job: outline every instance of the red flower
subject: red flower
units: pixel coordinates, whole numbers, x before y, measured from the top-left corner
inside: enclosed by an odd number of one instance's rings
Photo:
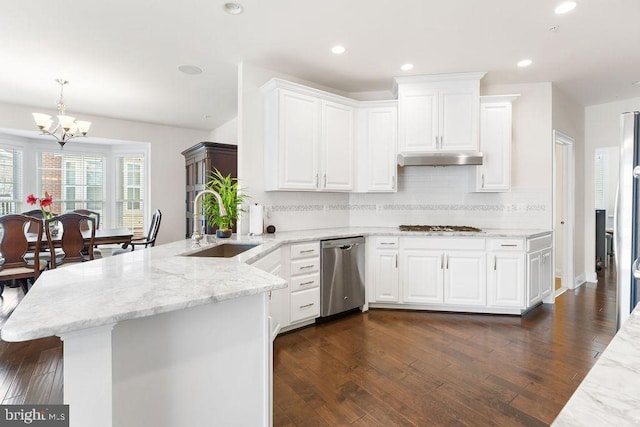
[[[42,207],[51,206],[53,201],[51,196],[46,192],[45,193],[45,198],[42,199],[40,203],[41,208]]]
[[[31,195],[28,195],[26,202],[31,205],[35,205],[37,203],[37,199],[33,194],[29,194]]]

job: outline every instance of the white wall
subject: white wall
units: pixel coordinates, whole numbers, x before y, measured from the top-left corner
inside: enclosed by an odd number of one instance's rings
[[[585,251],[584,258],[585,265],[590,266],[594,265],[595,253],[595,215],[590,213],[595,211],[594,192],[595,183],[594,176],[594,157],[596,148],[619,147],[620,141],[620,113],[640,110],[640,97],[614,102],[590,106],[585,109],[585,134],[584,173],[583,177],[585,190],[584,197],[584,203],[586,215],[584,226]]]
[[[433,167],[418,166],[398,168],[398,192],[383,194],[352,194],[350,198],[350,222],[351,226],[364,225],[395,226],[408,223],[452,225],[464,224],[484,228],[497,228],[552,229],[552,153],[551,120],[551,83],[537,83],[513,85],[495,85],[482,87],[482,95],[515,94],[522,95],[513,103],[512,191],[504,193],[473,193],[472,188],[476,168],[471,166]]]
[[[94,116],[87,115],[77,112],[78,116],[92,122],[91,137],[127,141],[150,143],[151,184],[150,207],[160,209],[163,214],[162,223],[158,237],[158,244],[185,238],[185,193],[184,158],[180,152],[199,142],[207,140],[209,132]],[[35,126],[31,115],[32,111],[39,111],[43,109],[10,104],[0,103],[0,128],[15,129],[33,131]]]
[[[595,273],[594,263],[586,264],[584,252],[587,245],[584,234],[580,231],[584,229],[587,212],[584,205],[585,184],[582,178],[585,163],[584,114],[584,108],[566,95],[561,90],[554,86],[553,91],[552,116],[552,128],[575,139],[573,146],[575,167],[574,174],[575,187],[574,192],[574,210],[575,214],[574,233],[574,261],[573,266],[574,274],[573,283],[566,284],[571,288],[587,279],[593,280]]]
[[[272,78],[276,77],[324,90],[343,95],[337,91],[284,74],[244,63],[239,66],[238,160],[238,174],[241,186],[251,198],[249,202],[265,204],[266,212],[265,225],[272,224],[280,231],[310,228],[324,228],[348,225],[348,212],[339,208],[348,204],[349,194],[336,193],[304,192],[264,192],[264,139],[263,98],[260,88]],[[240,220],[242,233],[248,233],[248,221]]]
[[[229,144],[238,145],[238,116],[225,123],[219,127],[211,131],[208,141]]]

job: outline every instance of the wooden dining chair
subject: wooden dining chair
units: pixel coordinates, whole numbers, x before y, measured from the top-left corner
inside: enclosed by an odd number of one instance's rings
[[[98,212],[86,209],[77,209],[72,212],[91,217],[95,219],[95,226],[96,230],[100,228],[100,222],[101,214]],[[93,254],[94,258],[102,258],[102,252],[98,249],[96,244],[93,250]],[[89,225],[87,222],[83,222],[81,228],[82,226],[82,231],[89,231]],[[88,255],[88,249],[86,246],[83,251],[83,255]]]
[[[77,213],[83,215],[95,218],[95,228],[98,229],[100,228],[100,222],[101,214],[98,212],[86,209],[77,209],[72,211],[73,213]],[[83,230],[89,230],[89,224],[87,223],[83,223]]]
[[[33,285],[38,278],[41,272],[47,268],[47,262],[39,259],[43,230],[43,220],[20,214],[0,215],[0,225],[2,229],[2,235],[0,239],[0,296],[3,292],[5,281],[17,280],[21,282],[23,291],[27,294],[30,280]],[[25,257],[29,251],[29,244],[26,232],[33,227],[36,231],[36,238],[33,250],[33,258],[29,260]]]
[[[55,254],[55,248],[59,246],[61,254],[56,253],[56,256],[51,258],[51,268],[54,268],[71,263],[88,261],[94,259],[93,250],[95,234],[95,219],[91,217],[76,213],[70,212],[45,220],[44,226],[49,246],[50,252]],[[51,236],[49,224],[57,221],[61,226],[60,236],[56,237]],[[88,223],[89,227],[90,237],[86,240],[82,233],[83,227],[83,223]],[[87,255],[83,254],[84,248],[87,248]]]
[[[138,239],[132,239],[131,243],[129,244],[130,248],[114,250],[111,255],[116,255],[121,254],[126,252],[130,252],[135,250],[136,246],[145,248],[154,246],[157,236],[161,222],[162,214],[160,210],[156,209],[153,213],[150,226],[147,234],[145,237]]]

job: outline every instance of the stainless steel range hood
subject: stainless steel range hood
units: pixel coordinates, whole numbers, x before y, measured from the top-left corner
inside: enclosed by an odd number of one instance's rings
[[[450,152],[448,153],[402,153],[397,155],[397,164],[402,167],[407,166],[454,166],[477,165],[483,165],[483,152],[460,152],[458,153]]]

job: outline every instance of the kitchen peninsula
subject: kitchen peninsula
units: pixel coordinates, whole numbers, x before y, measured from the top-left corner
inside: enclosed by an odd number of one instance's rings
[[[485,230],[479,233],[438,231],[434,232],[401,231],[396,228],[354,227],[283,232],[260,237],[245,236],[224,240],[203,241],[200,249],[193,248],[190,240],[183,240],[147,249],[45,272],[20,304],[2,329],[2,340],[21,341],[56,335],[64,341],[64,402],[70,404],[71,426],[210,425],[213,418],[219,425],[268,425],[269,416],[271,343],[269,318],[271,293],[288,292],[286,281],[250,265],[297,244],[358,235],[367,237],[367,248],[374,248],[379,239],[425,243],[428,239],[477,241],[474,250],[501,251],[490,242],[512,245],[505,249],[519,252],[515,259],[523,260],[529,250],[545,249],[534,245],[551,235],[547,230]],[[255,244],[254,248],[228,259],[188,256],[224,243]],[[518,305],[509,310],[519,314],[529,307],[523,261],[508,262],[507,267],[521,265],[522,269],[513,271],[523,275],[520,292],[508,297],[518,297]],[[438,309],[431,305],[399,300],[397,308]],[[484,263],[482,273],[500,266],[498,257],[479,257]],[[378,296],[370,279],[367,283],[367,301],[372,302]],[[471,302],[457,302],[459,309],[473,311]],[[373,280],[372,259],[368,259],[368,277]],[[290,324],[290,329],[312,322],[314,318],[307,318],[304,323]],[[486,307],[493,311],[485,292],[482,296]]]

